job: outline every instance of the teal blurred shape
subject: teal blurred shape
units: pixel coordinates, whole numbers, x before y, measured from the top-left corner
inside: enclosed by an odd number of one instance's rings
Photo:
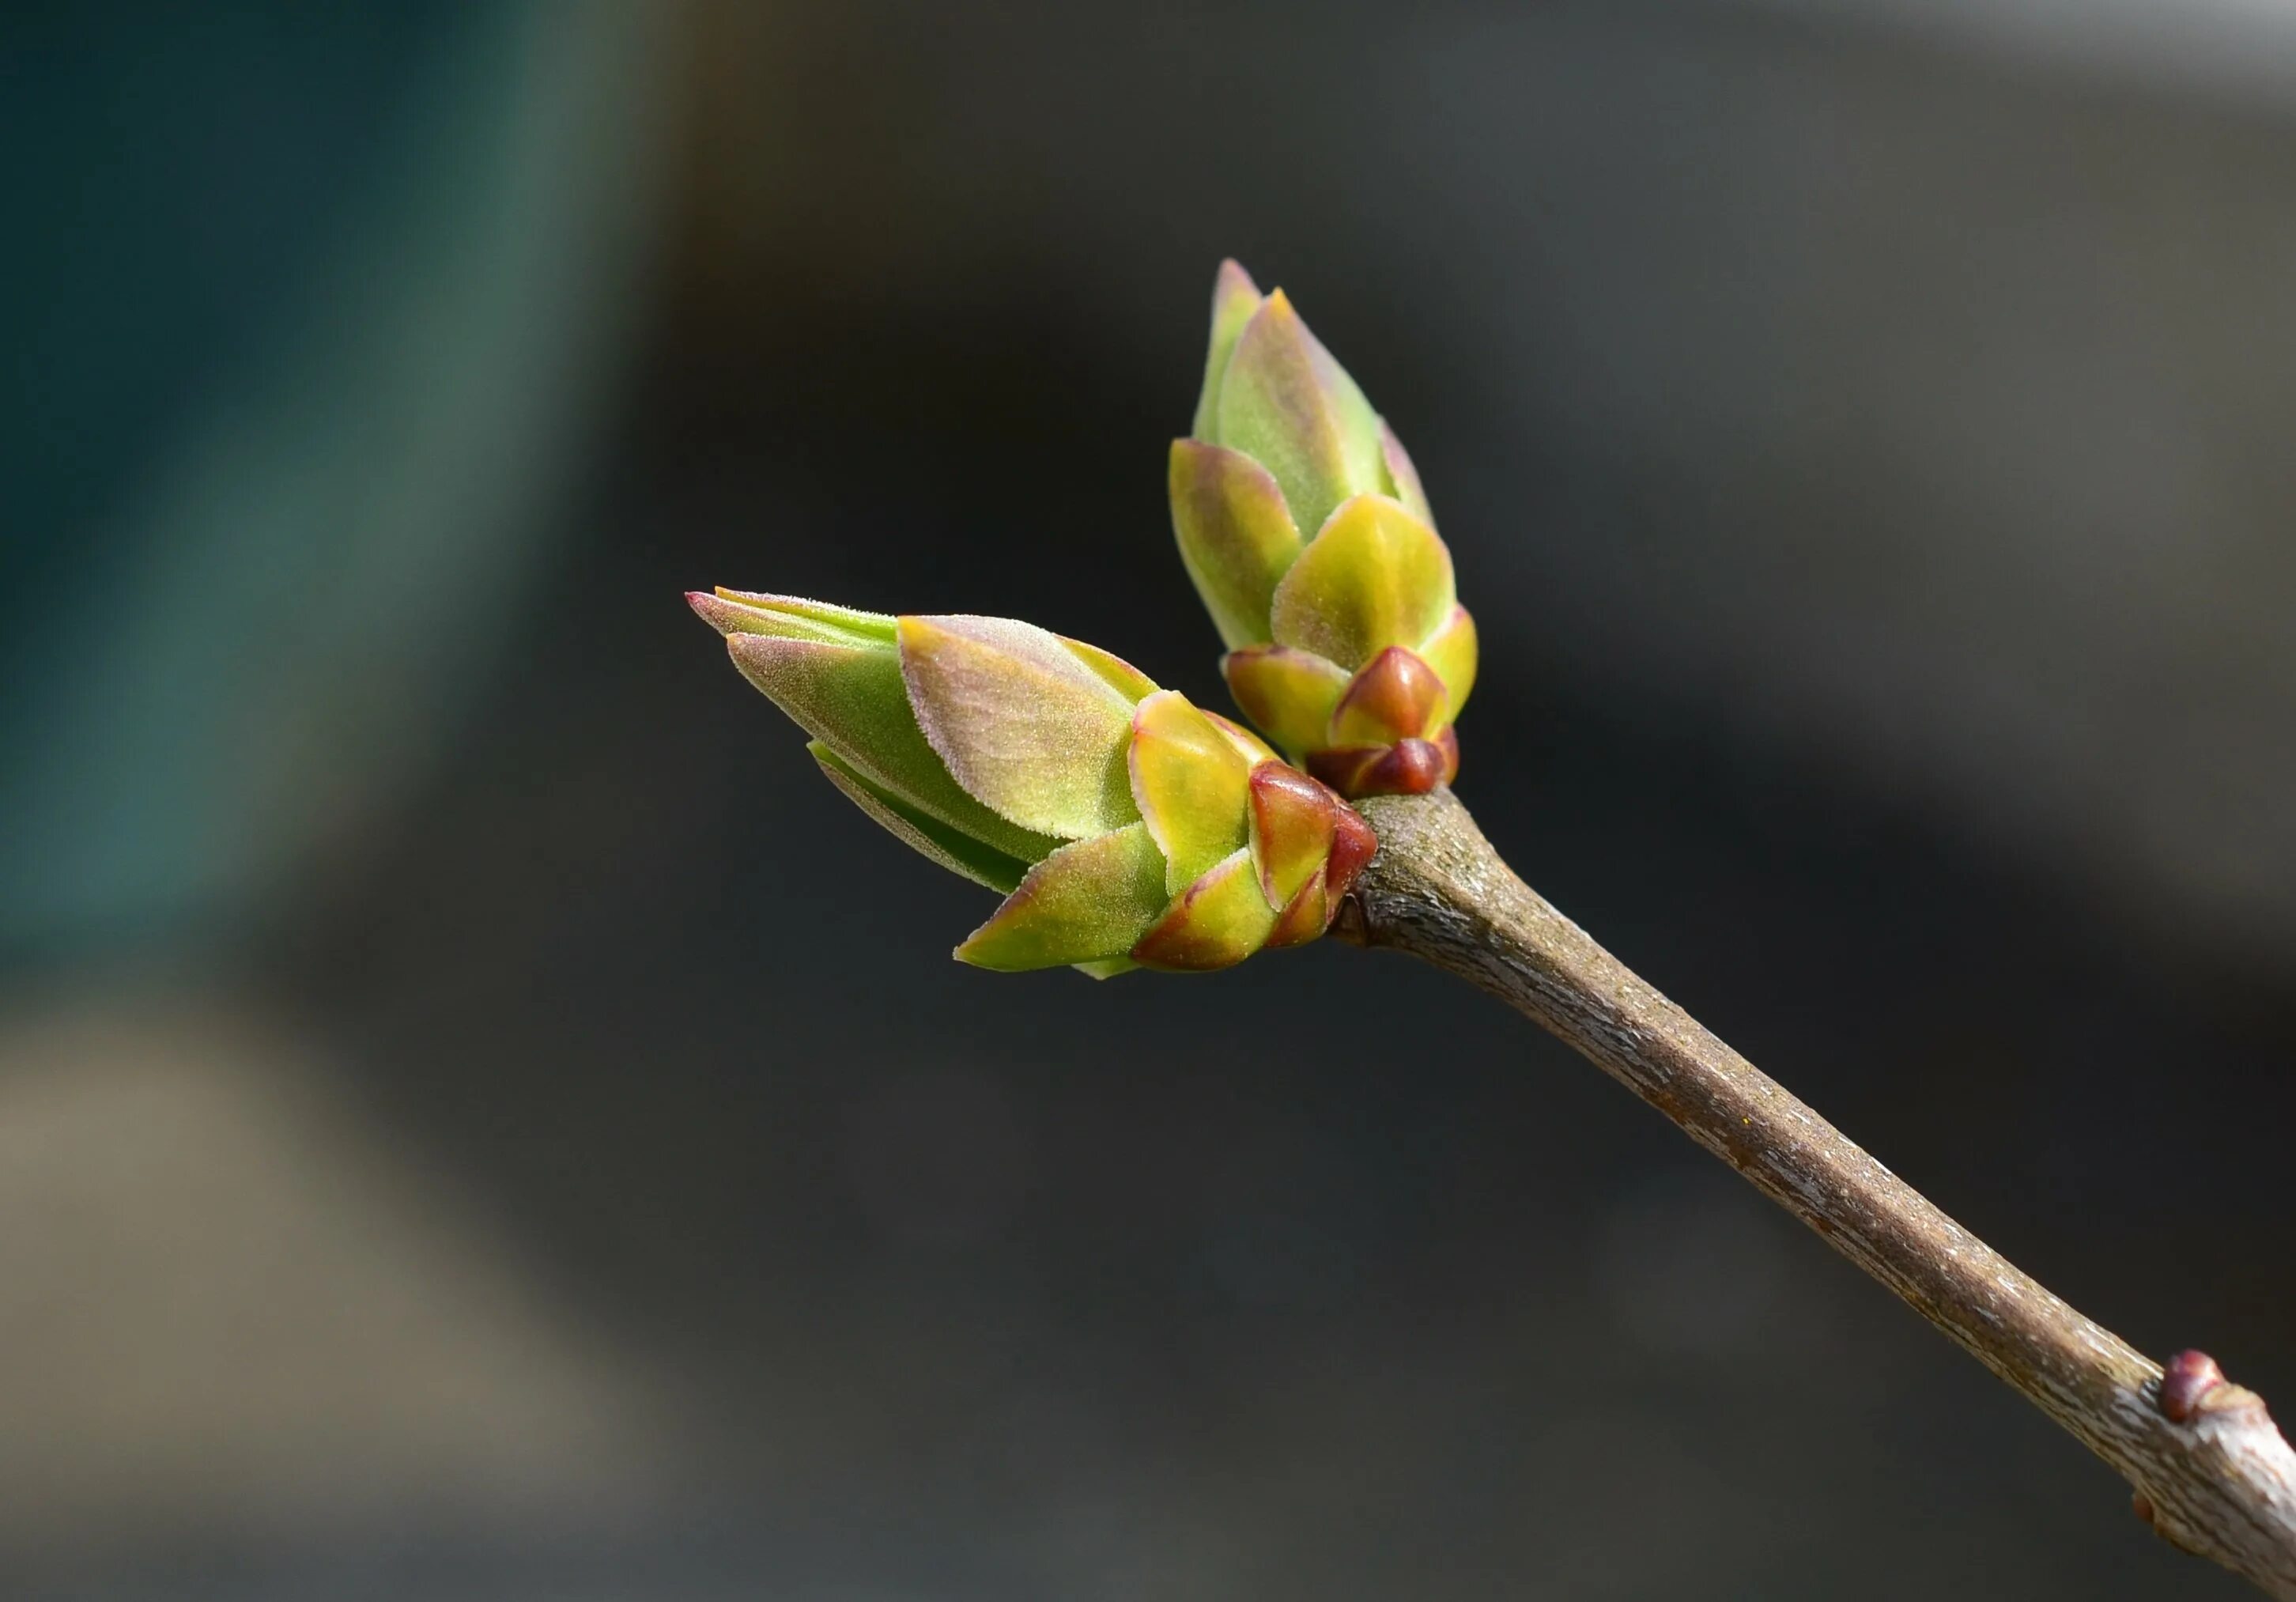
[[[374,0],[323,7],[59,7],[11,22],[0,124],[21,226],[0,273],[17,375],[0,413],[0,953],[18,959],[195,946],[225,932],[418,776],[495,661],[505,606],[549,553],[623,338],[644,260],[654,183],[658,11],[605,0],[497,4]]]

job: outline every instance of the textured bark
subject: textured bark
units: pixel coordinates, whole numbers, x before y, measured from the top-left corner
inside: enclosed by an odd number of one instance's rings
[[[2136,1510],[2168,1540],[2243,1575],[2273,1597],[2296,1602],[2296,1458],[2255,1393],[2229,1384],[2201,1353],[2180,1353],[2164,1368],[2084,1316],[2004,1259],[1620,963],[1513,874],[1447,790],[1424,796],[1378,798],[1361,804],[1381,837],[1381,850],[1356,884],[1335,932],[1359,944],[1400,949],[1475,983],[1555,1033],[1797,1217],[2060,1424],[2132,1483]]]

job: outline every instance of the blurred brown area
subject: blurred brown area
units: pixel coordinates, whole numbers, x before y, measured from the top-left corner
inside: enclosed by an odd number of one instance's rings
[[[1211,267],[1226,253],[1286,287],[1412,444],[1488,642],[1461,790],[1519,867],[1620,954],[2043,1280],[2155,1353],[2194,1343],[2296,1408],[2286,1144],[2296,1098],[2296,549],[2286,538],[2296,299],[2296,22],[2238,5],[1432,4],[1152,9],[600,4],[232,8],[160,27],[60,11],[23,28],[0,144],[39,153],[49,226],[12,267],[27,355],[0,580],[0,1590],[30,1598],[2231,1598],[2238,1589],[2150,1540],[2109,1475],[1897,1306],[1562,1048],[1430,973],[1322,947],[1202,982],[995,978],[945,960],[981,901],[873,833],[676,601],[712,581],[906,609],[1007,612],[1102,642],[1216,704],[1215,644],[1168,546],[1160,452],[1192,401]]]

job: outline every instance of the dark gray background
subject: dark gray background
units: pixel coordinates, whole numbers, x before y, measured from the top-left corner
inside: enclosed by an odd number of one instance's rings
[[[764,6],[695,3],[29,12],[10,28],[0,133],[22,185],[0,584],[0,1560],[12,1596],[714,1598],[2233,1598],[2236,1586],[2152,1541],[2108,1472],[1620,1090],[1497,1007],[1397,959],[1321,946],[1204,980],[985,976],[945,959],[987,903],[873,832],[676,600],[713,581],[898,610],[1006,612],[1103,644],[1216,705],[1215,643],[1168,546],[1161,453],[1193,405],[1212,267],[1228,252],[1288,290],[1412,445],[1487,642],[1461,791],[1524,874],[1643,972],[2044,1281],[2156,1355],[2192,1343],[2296,1409],[2287,1138],[2296,1103],[2296,21],[2240,6],[1254,5],[1218,8]]]

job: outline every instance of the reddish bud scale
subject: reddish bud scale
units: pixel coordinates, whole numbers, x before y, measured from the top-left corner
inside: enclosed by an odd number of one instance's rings
[[[1435,740],[1404,738],[1392,745],[1353,747],[1308,752],[1306,759],[1309,772],[1341,793],[1359,798],[1384,794],[1416,795],[1454,781],[1460,765],[1456,731],[1447,727]]]
[[[1330,737],[1335,747],[1361,743],[1385,743],[1427,737],[1444,711],[1445,689],[1440,678],[1419,657],[1403,646],[1391,645],[1382,650],[1351,679],[1331,719]]]
[[[1259,868],[1263,893],[1272,908],[1283,908],[1292,900],[1301,884],[1322,871],[1334,841],[1339,808],[1330,789],[1313,778],[1275,761],[1259,763],[1248,776],[1249,840]]]
[[[1232,692],[1249,715],[1283,741],[1304,768],[1347,798],[1422,793],[1456,778],[1459,763],[1457,737],[1448,717],[1452,701],[1444,681],[1424,658],[1406,647],[1390,645],[1352,677],[1316,657],[1283,647],[1258,647],[1230,652],[1222,663]]]
[[[2221,1369],[2212,1358],[2202,1352],[2190,1350],[2177,1352],[2166,1363],[2159,1388],[2159,1403],[2161,1412],[2173,1422],[2186,1423],[2199,1410],[2206,1396],[2226,1383]]]
[[[1339,828],[1325,873],[1326,890],[1335,916],[1338,902],[1347,894],[1363,868],[1369,864],[1378,849],[1378,838],[1371,825],[1351,808],[1342,807],[1338,813]]]
[[[1324,934],[1357,875],[1377,849],[1371,826],[1330,787],[1272,759],[1254,765],[1249,776],[1249,843],[1184,888],[1128,955],[1150,968],[1203,972],[1230,965],[1259,949],[1303,944]]]
[[[1281,914],[1265,945],[1270,949],[1281,949],[1306,943],[1320,937],[1329,926],[1335,905],[1330,899],[1320,877],[1303,884]]]

